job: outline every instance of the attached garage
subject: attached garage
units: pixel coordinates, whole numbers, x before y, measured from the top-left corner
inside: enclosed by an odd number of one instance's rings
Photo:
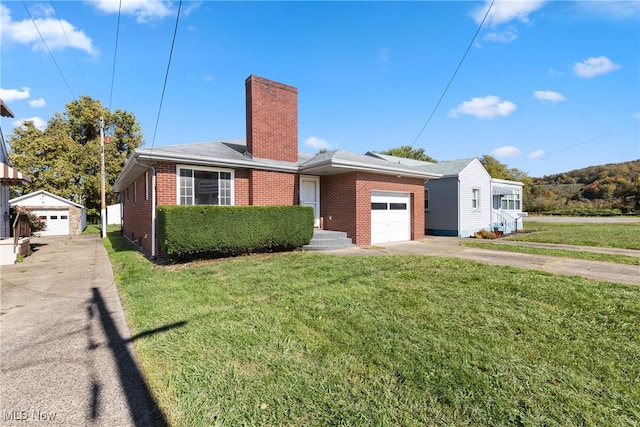
[[[78,204],[43,190],[35,192],[12,199],[9,202],[12,207],[21,207],[29,210],[47,224],[46,230],[39,233],[43,236],[68,235],[76,235],[81,234],[86,227],[86,208]]]
[[[373,191],[371,197],[371,245],[376,244],[411,240],[411,199],[409,193],[404,193]]]

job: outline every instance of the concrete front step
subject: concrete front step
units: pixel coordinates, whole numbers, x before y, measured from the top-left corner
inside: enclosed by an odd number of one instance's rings
[[[314,234],[312,239],[308,245],[303,246],[303,250],[314,250],[319,251],[337,249],[342,249],[354,246],[351,239],[347,237],[347,233],[337,231],[314,229]]]

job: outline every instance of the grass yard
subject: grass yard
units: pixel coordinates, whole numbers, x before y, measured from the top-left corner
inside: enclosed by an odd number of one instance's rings
[[[609,254],[592,252],[561,249],[555,249],[535,247],[521,245],[501,244],[497,242],[489,242],[478,239],[471,239],[460,242],[464,247],[475,247],[485,249],[541,255],[589,260],[631,265],[640,265],[640,257],[615,254]]]
[[[586,246],[606,247],[630,249],[640,249],[640,221],[633,223],[554,223],[525,221],[525,232],[509,237],[509,240],[531,242],[564,244]]]
[[[173,426],[254,425],[429,426],[460,425],[635,426],[640,418],[640,288],[438,257],[402,256],[376,257],[341,257],[305,252],[256,256],[172,266],[154,266],[114,232],[105,240],[132,335],[186,321],[184,325],[134,341],[139,361],[156,399]]]

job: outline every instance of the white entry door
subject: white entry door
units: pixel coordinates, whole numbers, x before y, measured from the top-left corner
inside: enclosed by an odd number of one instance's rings
[[[300,181],[300,204],[303,206],[311,206],[314,210],[314,227],[320,227],[320,188],[319,177],[311,176],[301,176]]]
[[[386,243],[400,241],[406,241],[411,239],[410,220],[410,214],[411,210],[410,201],[410,195],[407,193],[398,193],[374,191],[371,197],[371,244]]]

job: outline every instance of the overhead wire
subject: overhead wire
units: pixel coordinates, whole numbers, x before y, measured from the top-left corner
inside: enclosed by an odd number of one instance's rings
[[[111,111],[115,78],[116,62],[118,47],[119,33],[121,16],[122,4],[122,0],[120,0],[119,4],[117,24],[116,31],[116,35],[115,42],[113,63],[112,70],[112,75],[111,82],[110,95],[109,99],[108,110]]]
[[[73,99],[77,99],[67,80],[65,76],[52,53],[34,19],[31,13],[24,0],[21,1],[27,13],[38,33],[45,47],[54,63],[64,82],[66,86],[73,98]]]
[[[155,142],[159,122],[166,88],[167,83],[170,69],[175,42],[179,23],[180,15],[182,4],[182,0],[180,0],[177,13],[175,26],[173,36],[167,67],[163,86],[157,117],[152,140],[151,149],[153,149]]]
[[[56,8],[53,0],[50,1],[50,2],[55,15],[56,19],[59,23],[68,45],[73,56],[77,66],[80,74],[85,84],[85,87],[88,88],[89,86],[88,82],[83,72],[82,68],[69,39],[68,35],[60,18]]]
[[[433,117],[461,67],[467,56],[476,39],[484,24],[496,0],[492,0],[485,14],[468,46],[449,81],[437,102],[420,131],[410,146],[413,147],[416,143]]]
[[[602,135],[586,140],[573,144],[556,149],[548,152],[545,152],[541,158],[545,158],[550,155],[562,151],[593,142],[624,132],[632,128],[636,128],[640,125],[635,125],[621,129]],[[519,163],[525,161],[533,160],[537,160],[539,158],[527,158],[526,159],[522,159],[509,163],[512,164]]]

